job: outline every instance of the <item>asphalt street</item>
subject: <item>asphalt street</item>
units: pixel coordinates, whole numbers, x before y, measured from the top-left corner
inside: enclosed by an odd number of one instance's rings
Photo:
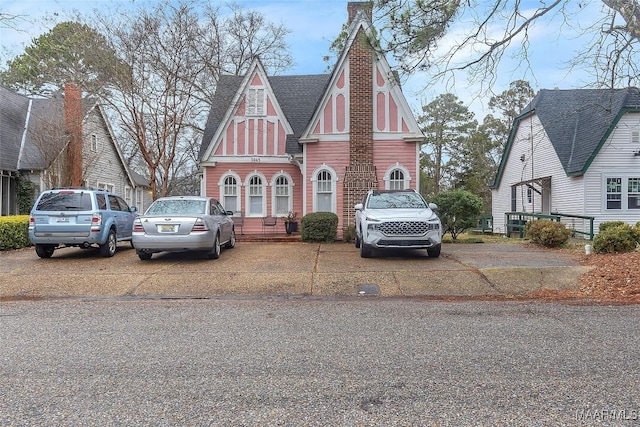
[[[42,301],[7,301],[0,303],[0,426],[178,426],[555,426],[631,426],[640,424],[640,358],[637,345],[640,340],[640,306],[585,306],[527,302],[445,302],[388,298],[239,297],[197,298],[83,297]]]

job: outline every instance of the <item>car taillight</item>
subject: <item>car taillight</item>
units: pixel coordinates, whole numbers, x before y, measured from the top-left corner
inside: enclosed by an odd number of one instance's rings
[[[29,219],[29,227],[31,227],[35,226],[35,222],[36,222],[34,217],[32,216],[30,216]]]
[[[208,231],[208,228],[205,223],[201,218],[198,218],[195,222],[192,228],[191,232],[204,232]]]
[[[102,215],[99,213],[94,213],[92,217],[91,226],[92,233],[93,232],[99,232],[102,224]]]
[[[144,229],[139,219],[136,219],[133,224],[133,232],[138,232],[143,233],[144,231]]]

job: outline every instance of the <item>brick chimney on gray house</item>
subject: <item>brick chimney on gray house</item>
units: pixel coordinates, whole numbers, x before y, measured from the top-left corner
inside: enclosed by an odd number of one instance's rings
[[[349,104],[350,116],[349,120],[350,138],[350,162],[346,169],[345,177],[343,181],[343,207],[342,212],[343,228],[354,225],[354,205],[360,202],[367,191],[378,187],[375,167],[373,163],[373,69],[374,53],[367,36],[363,30],[359,29],[356,39],[348,53],[350,70],[349,75]],[[371,19],[372,11],[372,2],[349,2],[347,6],[350,23],[360,9]]]
[[[70,139],[67,148],[67,164],[68,178],[63,180],[71,186],[81,186],[83,183],[83,157],[82,108],[82,96],[79,87],[73,83],[67,83],[64,88],[64,116],[65,130]]]

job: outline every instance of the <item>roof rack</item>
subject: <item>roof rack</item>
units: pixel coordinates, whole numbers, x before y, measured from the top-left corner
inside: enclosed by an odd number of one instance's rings
[[[78,186],[69,186],[67,187],[56,187],[49,189],[52,190],[60,190],[69,189],[78,190],[97,191],[107,191],[109,190],[104,190],[92,187]]]

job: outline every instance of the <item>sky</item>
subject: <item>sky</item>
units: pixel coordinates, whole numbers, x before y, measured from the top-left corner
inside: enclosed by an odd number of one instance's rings
[[[321,59],[329,53],[329,47],[347,19],[347,0],[237,0],[239,4],[262,13],[270,22],[285,24],[291,31],[287,38],[295,64],[286,74],[318,74],[326,71],[327,63]],[[561,33],[557,23],[554,27],[550,22],[560,22],[552,19],[533,29],[529,35],[532,45],[532,53],[529,72],[517,59],[506,58],[495,85],[490,88],[495,95],[507,89],[510,82],[519,79],[528,80],[534,90],[559,88],[566,89],[584,87],[589,79],[585,74],[577,71],[567,72],[566,63],[576,50],[581,40],[572,30],[564,26]],[[6,61],[23,52],[32,39],[50,30],[57,22],[64,21],[74,10],[89,13],[95,8],[114,7],[130,4],[132,0],[0,0],[0,13],[19,16],[17,28],[10,28],[0,25],[0,69],[6,67]],[[468,83],[464,75],[459,75],[454,84],[437,83],[425,90],[425,82],[430,81],[429,75],[418,72],[403,82],[403,89],[409,103],[416,113],[440,94],[448,92],[454,93],[476,116],[479,122],[490,112],[486,106],[491,95],[478,96],[479,88]],[[581,20],[598,13],[601,3],[592,0],[588,11],[583,13]],[[450,31],[451,36],[439,44],[445,48],[457,33],[455,28]],[[138,4],[144,4],[155,0],[134,0]],[[527,0],[532,4],[539,3],[533,0]]]

